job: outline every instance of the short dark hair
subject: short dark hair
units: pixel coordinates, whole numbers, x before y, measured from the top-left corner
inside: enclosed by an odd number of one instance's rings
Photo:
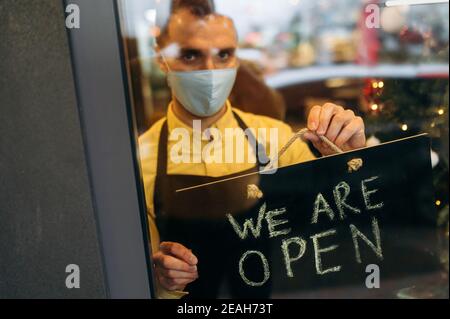
[[[215,14],[214,6],[211,0],[173,0],[171,4],[170,15],[160,34],[156,39],[158,46],[162,48],[167,45],[168,32],[169,34],[168,28],[170,21],[172,15],[183,9],[188,10],[193,15],[199,18],[204,18],[212,14]]]
[[[195,16],[200,17],[204,17],[214,13],[213,5],[210,0],[173,0],[171,7],[171,15],[182,9],[188,9]]]

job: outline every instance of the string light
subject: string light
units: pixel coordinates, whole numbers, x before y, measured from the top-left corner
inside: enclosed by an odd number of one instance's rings
[[[407,131],[408,129],[408,125],[407,124],[403,124],[401,127],[401,128],[403,131]]]
[[[436,206],[440,206],[441,205],[441,201],[439,200],[436,201]]]
[[[384,82],[382,81],[381,80],[378,84],[378,86],[380,89],[384,87]]]
[[[440,109],[438,112],[439,115],[444,115],[445,112],[444,109]]]
[[[377,111],[379,108],[380,107],[376,104],[373,104],[371,107],[371,108],[373,111]]]
[[[374,89],[377,89],[378,87],[378,83],[376,82],[375,81],[372,85]]]

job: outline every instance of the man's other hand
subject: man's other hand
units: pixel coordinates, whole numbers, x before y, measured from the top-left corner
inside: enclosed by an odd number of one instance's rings
[[[162,287],[170,291],[180,291],[184,290],[186,286],[194,281],[198,278],[197,266],[198,260],[196,256],[188,249],[179,243],[167,242],[162,242],[160,245],[160,251],[159,251],[153,255],[153,259],[155,266],[155,270],[157,278]]]

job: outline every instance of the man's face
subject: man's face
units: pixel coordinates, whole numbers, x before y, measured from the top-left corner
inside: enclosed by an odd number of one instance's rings
[[[196,17],[187,10],[181,10],[173,15],[169,23],[168,30],[168,45],[161,51],[171,71],[185,71],[208,70],[234,68],[238,66],[236,55],[237,43],[237,35],[232,21],[226,17],[214,15],[210,15],[203,18]],[[160,63],[164,71],[168,71],[167,67],[164,63]]]

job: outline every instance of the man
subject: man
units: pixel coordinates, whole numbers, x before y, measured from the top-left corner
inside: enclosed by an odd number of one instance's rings
[[[231,254],[225,228],[218,216],[212,216],[214,202],[224,203],[233,198],[233,189],[222,189],[218,192],[206,193],[201,197],[177,201],[172,198],[178,189],[204,184],[258,170],[253,161],[227,163],[213,162],[202,159],[198,161],[180,161],[179,152],[191,158],[202,158],[195,148],[177,148],[178,141],[175,133],[180,128],[189,133],[189,141],[202,147],[215,140],[196,133],[200,130],[213,129],[221,134],[228,128],[276,129],[277,134],[275,143],[282,147],[293,135],[291,128],[282,122],[266,117],[245,113],[233,108],[227,100],[234,84],[238,62],[236,55],[238,42],[235,28],[231,19],[214,13],[206,1],[178,1],[178,5],[171,15],[166,28],[158,40],[161,68],[167,74],[173,97],[165,119],[158,122],[140,138],[141,159],[147,204],[158,298],[181,298],[188,293],[194,297],[216,297],[220,286],[219,280],[226,271],[223,266],[224,255]],[[323,135],[345,151],[365,147],[364,121],[352,112],[330,103],[312,109],[308,118],[308,128],[310,132],[304,135],[322,155],[329,155],[334,153],[318,136]],[[279,160],[279,167],[315,159],[306,143],[297,140]],[[256,297],[267,296],[267,290],[245,290],[233,272],[230,280],[233,296]],[[256,149],[246,147],[242,148],[247,159],[252,152],[259,161],[261,152],[267,154],[264,148],[257,144]],[[193,121],[199,121],[201,127],[193,128]],[[245,140],[246,146],[250,145],[251,136]]]

